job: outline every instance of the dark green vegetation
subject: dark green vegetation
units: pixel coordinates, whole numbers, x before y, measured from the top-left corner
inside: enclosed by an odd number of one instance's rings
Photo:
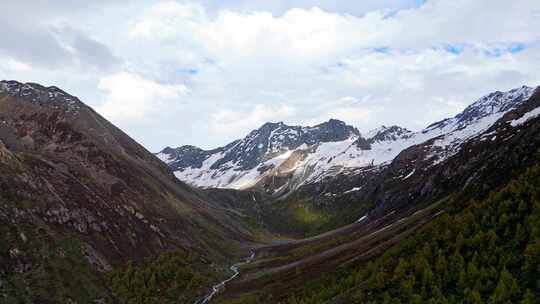
[[[115,271],[108,273],[107,277],[114,294],[121,304],[145,304],[192,303],[202,296],[200,286],[211,286],[217,279],[208,267],[208,262],[203,261],[200,256],[193,254],[189,254],[183,251],[174,251],[176,252],[165,253],[154,259],[148,259],[137,266],[130,262],[125,269]]]
[[[455,197],[446,212],[438,218],[372,262],[357,265],[351,270],[332,278],[310,283],[290,298],[287,303],[538,303],[540,284],[540,167],[536,166],[519,178],[482,201],[468,200],[465,195]]]
[[[66,303],[70,300],[83,303],[90,299],[111,300],[110,294],[102,277],[97,274],[91,265],[87,262],[76,237],[53,238],[50,231],[44,226],[37,228],[26,226],[20,227],[16,229],[2,225],[0,229],[0,303]]]
[[[356,223],[310,238],[289,242],[276,243],[257,250],[257,259],[251,263],[242,268],[241,277],[229,284],[219,303],[240,303],[256,299],[256,303],[282,303],[287,296],[297,291],[305,286],[307,282],[315,281],[319,278],[334,274],[339,269],[348,269],[350,264],[374,259],[412,233],[438,215],[447,200],[441,200],[423,209],[401,214],[393,213],[370,222]]]
[[[349,200],[338,203],[326,204],[309,195],[298,195],[294,192],[289,196],[276,198],[263,192],[251,190],[213,189],[208,189],[204,192],[211,198],[219,202],[223,206],[245,216],[244,220],[250,225],[250,231],[259,237],[258,239],[263,242],[273,238],[285,239],[290,238],[302,238],[311,237],[340,227],[347,223],[351,223],[358,219],[358,214],[365,214],[374,205],[353,200]]]
[[[285,235],[291,235],[304,238],[314,236],[340,227],[345,223],[351,223],[358,219],[358,215],[367,212],[373,205],[354,201],[347,204],[337,204],[325,205],[319,204],[310,197],[300,197],[295,195],[282,200],[275,201],[265,206],[262,221],[270,230],[278,232]]]
[[[246,190],[218,189],[208,189],[204,192],[214,200],[219,201],[222,206],[246,216],[245,221],[250,224],[250,230],[259,234],[261,241],[266,241],[270,238],[302,238],[311,237],[340,227],[347,223],[351,223],[358,219],[359,215],[364,214],[374,207],[374,203],[363,203],[362,201],[345,199],[337,203],[321,202],[317,197],[310,195],[293,193],[289,196],[276,198],[263,192]]]

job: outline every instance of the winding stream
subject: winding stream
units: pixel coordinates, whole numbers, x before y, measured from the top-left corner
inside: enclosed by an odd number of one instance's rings
[[[239,268],[241,265],[250,263],[254,258],[256,253],[252,250],[250,250],[251,255],[247,258],[246,258],[244,262],[237,263],[232,265],[229,269],[234,273],[230,277],[223,281],[213,286],[211,291],[203,298],[202,299],[195,302],[194,304],[205,304],[209,303],[214,296],[224,289],[226,284],[237,277],[240,273]]]

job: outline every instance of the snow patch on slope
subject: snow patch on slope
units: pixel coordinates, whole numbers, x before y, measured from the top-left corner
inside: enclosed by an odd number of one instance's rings
[[[534,89],[525,86],[506,92],[495,92],[481,98],[466,108],[462,113],[431,125],[419,132],[414,132],[395,126],[389,128],[384,126],[367,133],[368,138],[364,138],[357,132],[353,132],[344,140],[317,142],[287,148],[282,142],[298,139],[300,135],[315,131],[320,127],[290,127],[282,123],[268,124],[262,127],[273,128],[265,141],[254,144],[253,140],[260,137],[261,133],[253,132],[228,150],[222,150],[211,155],[205,160],[200,168],[189,167],[174,172],[178,178],[199,187],[217,187],[241,189],[250,187],[256,184],[269,173],[289,159],[294,151],[303,151],[305,157],[296,160],[286,169],[294,175],[296,188],[303,184],[316,182],[327,176],[332,176],[358,168],[384,165],[390,162],[402,151],[414,145],[429,143],[424,146],[428,160],[433,164],[439,163],[458,152],[463,143],[483,133],[488,129],[507,112],[519,106],[533,94]],[[264,158],[253,167],[248,168],[240,166],[239,160],[217,163],[230,151],[241,146],[250,149],[266,149]],[[540,114],[540,109],[536,109],[510,123],[518,125]],[[165,155],[158,154],[159,158],[167,162],[174,161]],[[336,124],[334,120],[335,125],[339,127],[346,126],[341,122]],[[414,170],[403,178],[409,178],[415,172]]]
[[[155,154],[160,160],[167,164],[169,164],[170,163],[172,159],[171,160],[172,155],[160,152]]]
[[[511,126],[515,127],[523,124],[529,120],[535,118],[540,115],[540,107],[538,107],[526,113],[521,117],[518,119],[513,120],[510,122]]]

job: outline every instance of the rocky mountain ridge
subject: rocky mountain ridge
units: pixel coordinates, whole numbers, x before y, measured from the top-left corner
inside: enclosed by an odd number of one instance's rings
[[[357,129],[338,120],[331,119],[327,122],[312,127],[288,126],[282,122],[276,123],[266,123],[258,129],[251,132],[244,138],[233,142],[223,147],[206,151],[193,146],[183,146],[175,149],[168,147],[156,155],[168,164],[176,173],[180,180],[189,180],[188,176],[198,180],[203,187],[220,187],[243,188],[254,185],[258,177],[270,171],[278,166],[296,150],[300,151],[321,143],[338,142],[360,137],[360,133]]]
[[[464,142],[482,133],[507,112],[519,106],[533,94],[534,88],[524,86],[505,92],[495,92],[480,98],[454,117],[437,122],[416,133],[398,126],[381,127],[362,135],[354,128],[341,121],[333,120],[319,126],[311,127],[288,126],[282,123],[268,123],[250,133],[246,138],[231,143],[221,148],[207,151],[191,146],[185,146],[175,149],[167,148],[156,154],[174,171],[179,179],[198,187],[209,188],[215,187],[240,189],[259,188],[275,194],[287,193],[305,184],[316,182],[328,176],[332,176],[374,166],[384,166],[394,159],[399,153],[409,147],[434,139],[430,145],[425,147],[427,157],[433,163],[440,162],[456,153]],[[297,136],[304,130],[310,130],[309,136]]]
[[[37,104],[50,106],[57,109],[63,107],[68,112],[76,112],[81,107],[82,103],[78,98],[67,93],[55,86],[45,87],[36,83],[22,83],[12,80],[7,81],[3,79],[0,83],[0,90],[10,96],[18,98],[23,98]]]
[[[224,261],[236,254],[241,254],[240,242],[250,238],[250,233],[243,221],[241,213],[231,213],[200,191],[192,188],[175,178],[166,165],[123,132],[76,98],[55,87],[45,87],[37,84],[1,81],[0,89],[0,303],[5,294],[13,295],[20,300],[15,302],[42,303],[76,302],[80,303],[103,302],[112,295],[100,274],[122,266],[129,261],[136,261],[177,250],[199,254],[215,262]],[[82,285],[86,288],[71,288]]]

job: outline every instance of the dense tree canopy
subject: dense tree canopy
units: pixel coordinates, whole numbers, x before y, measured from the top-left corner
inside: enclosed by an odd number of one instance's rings
[[[201,287],[209,286],[214,279],[210,276],[202,275],[201,271],[204,267],[201,266],[201,262],[198,256],[181,251],[173,252],[161,254],[157,259],[150,259],[136,266],[130,262],[125,269],[109,273],[108,277],[115,295],[124,304],[151,304],[182,303],[193,303],[201,294]]]
[[[510,184],[481,201],[469,200],[463,195],[454,197],[441,216],[418,232],[367,265],[359,265],[344,277],[327,279],[323,282],[313,283],[288,299],[289,304],[306,303],[325,303],[331,299],[340,299],[347,303],[533,303],[539,303],[540,291],[540,168],[536,166]]]

